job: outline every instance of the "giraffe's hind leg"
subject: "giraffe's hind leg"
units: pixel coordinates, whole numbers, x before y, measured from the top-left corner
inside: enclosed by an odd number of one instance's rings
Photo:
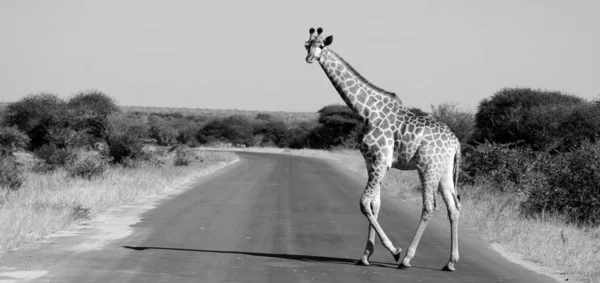
[[[398,268],[405,269],[410,267],[410,261],[414,256],[418,245],[424,231],[430,219],[434,212],[434,199],[436,190],[440,179],[440,175],[430,172],[423,172],[419,171],[419,175],[422,185],[423,205],[421,217],[417,230],[404,258],[398,267]]]
[[[369,223],[369,228],[368,237],[364,253],[359,262],[359,264],[364,265],[369,265],[369,258],[373,255],[374,251],[375,238],[376,232],[373,226]],[[371,202],[371,207],[374,216],[377,220],[379,212],[381,203],[380,194],[379,192],[378,194],[374,196]]]
[[[442,177],[440,184],[440,190],[447,208],[451,231],[451,252],[449,261],[445,267],[441,270],[450,271],[454,271],[455,269],[454,265],[459,260],[458,239],[458,225],[460,213],[460,205],[453,178],[453,167],[452,164]]]

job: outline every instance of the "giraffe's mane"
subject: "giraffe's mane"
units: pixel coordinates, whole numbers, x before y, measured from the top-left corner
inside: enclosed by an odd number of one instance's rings
[[[347,67],[348,71],[354,75],[360,82],[366,85],[376,91],[390,97],[401,105],[402,105],[402,101],[400,99],[395,93],[387,91],[375,85],[370,82],[365,78],[357,71],[345,60],[342,57],[332,50],[328,48],[327,50],[335,56],[340,61]]]

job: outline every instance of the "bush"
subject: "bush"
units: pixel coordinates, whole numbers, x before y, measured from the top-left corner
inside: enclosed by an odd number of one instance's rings
[[[67,171],[71,177],[77,177],[87,179],[89,180],[93,178],[100,177],[106,172],[108,168],[108,164],[107,160],[103,158],[99,155],[91,155],[84,158],[83,160],[75,162],[72,166],[69,167]]]
[[[0,155],[0,189],[16,190],[20,188],[25,180],[23,169],[18,164],[13,156],[8,155]]]
[[[120,163],[124,161],[129,161],[124,159],[128,158],[129,160],[134,160],[142,158],[146,155],[143,150],[143,144],[141,140],[135,135],[131,133],[126,133],[124,134],[116,135],[109,138],[108,142],[110,155],[115,163]]]
[[[7,126],[15,126],[20,130],[29,136],[31,149],[36,149],[44,144],[48,143],[47,136],[48,130],[52,127],[64,127],[69,123],[70,119],[68,111],[66,111],[66,102],[54,94],[44,93],[29,95],[18,101],[8,105],[4,119]]]
[[[215,119],[207,123],[203,128],[199,130],[196,137],[199,142],[203,144],[219,141],[224,142],[229,142],[233,144],[243,144],[249,147],[252,143],[252,140],[254,136],[254,125],[244,116],[235,115],[222,119]]]
[[[0,154],[2,150],[8,153],[11,153],[17,150],[27,147],[30,141],[29,137],[15,127],[0,127]]]
[[[539,171],[544,174],[546,184],[532,188],[529,193],[529,197],[523,206],[529,213],[554,212],[564,214],[570,221],[583,224],[600,225],[600,143],[584,142],[581,147],[573,151],[552,156],[548,155],[546,159],[539,163]]]
[[[487,142],[476,147],[466,147],[463,151],[463,159],[460,180],[469,184],[484,183],[488,183],[501,192],[527,191],[536,177],[534,170],[540,157],[539,153],[537,153],[527,148],[511,148],[510,145],[505,145],[493,144]]]
[[[150,116],[149,119],[150,128],[149,131],[149,137],[155,139],[158,145],[167,146],[175,143],[178,135],[177,131],[163,119],[157,116]]]
[[[254,134],[255,138],[258,135],[262,136],[262,142],[268,144],[272,144],[276,146],[281,148],[289,146],[291,137],[286,125],[283,121],[272,120],[259,124],[255,126]]]
[[[313,129],[313,130],[308,136],[311,147],[329,149],[329,148],[341,146],[351,148],[355,147],[363,127],[363,121],[361,117],[347,106],[343,105],[328,105],[319,110],[319,117],[318,121],[320,126]]]
[[[474,141],[479,142],[489,141],[499,143],[523,142],[536,150],[542,150],[553,144],[556,137],[561,137],[556,131],[566,115],[575,107],[585,104],[584,100],[575,96],[552,91],[533,90],[529,88],[507,88],[498,92],[491,97],[482,101],[475,116],[475,124]]]
[[[475,122],[474,121],[474,114],[469,111],[459,109],[456,104],[451,104],[445,103],[436,107],[432,105],[432,111],[431,115],[435,120],[443,123],[447,125],[457,137],[462,144],[466,144],[470,141],[473,134]]]
[[[127,113],[115,113],[108,116],[108,130],[109,136],[107,140],[107,143],[111,136],[122,136],[128,134],[136,137],[141,139],[149,137],[149,127],[146,117],[142,115]]]
[[[39,171],[44,171],[53,170],[59,167],[63,167],[68,166],[72,164],[76,158],[76,153],[72,149],[66,148],[59,148],[53,144],[45,144],[38,149],[34,151],[34,155],[44,161],[44,164],[36,169]]]
[[[109,125],[108,115],[120,111],[114,99],[104,93],[97,90],[88,90],[77,93],[66,103],[69,110],[74,116],[72,123],[75,128],[86,132],[94,138],[103,140],[108,137]]]
[[[600,141],[600,104],[596,103],[586,103],[575,108],[564,118],[558,129],[560,129],[559,134],[561,138],[561,143],[562,151],[567,151],[571,149],[578,148],[587,141],[594,143]]]
[[[291,125],[290,129],[288,130],[290,142],[289,145],[290,148],[298,149],[303,148],[310,148],[309,134],[313,131],[315,127],[318,127],[318,123],[315,121],[301,121],[303,122],[298,122]]]
[[[199,163],[203,162],[203,159],[196,155],[196,153],[188,148],[183,147],[179,147],[176,151],[173,162],[174,166],[187,166],[191,165],[195,163]]]

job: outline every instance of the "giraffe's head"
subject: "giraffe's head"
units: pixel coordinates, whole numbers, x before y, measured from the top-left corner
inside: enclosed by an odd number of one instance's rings
[[[333,40],[333,36],[329,36],[323,40],[321,36],[323,29],[319,27],[317,30],[317,34],[315,36],[315,29],[311,27],[309,31],[310,35],[309,40],[304,44],[308,54],[306,58],[306,63],[312,63],[316,59],[318,61],[322,54],[322,50],[331,44]]]

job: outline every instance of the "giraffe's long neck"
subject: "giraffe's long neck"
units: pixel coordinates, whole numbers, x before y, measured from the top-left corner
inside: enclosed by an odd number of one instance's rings
[[[363,77],[351,66],[345,60],[330,49],[325,48],[322,55],[319,59],[319,63],[332,83],[335,88],[347,105],[357,113],[364,119],[370,118],[373,109],[377,109],[376,104],[382,102],[386,104],[390,101],[395,101],[401,105],[400,99],[393,93],[384,90],[375,86],[369,82]]]

